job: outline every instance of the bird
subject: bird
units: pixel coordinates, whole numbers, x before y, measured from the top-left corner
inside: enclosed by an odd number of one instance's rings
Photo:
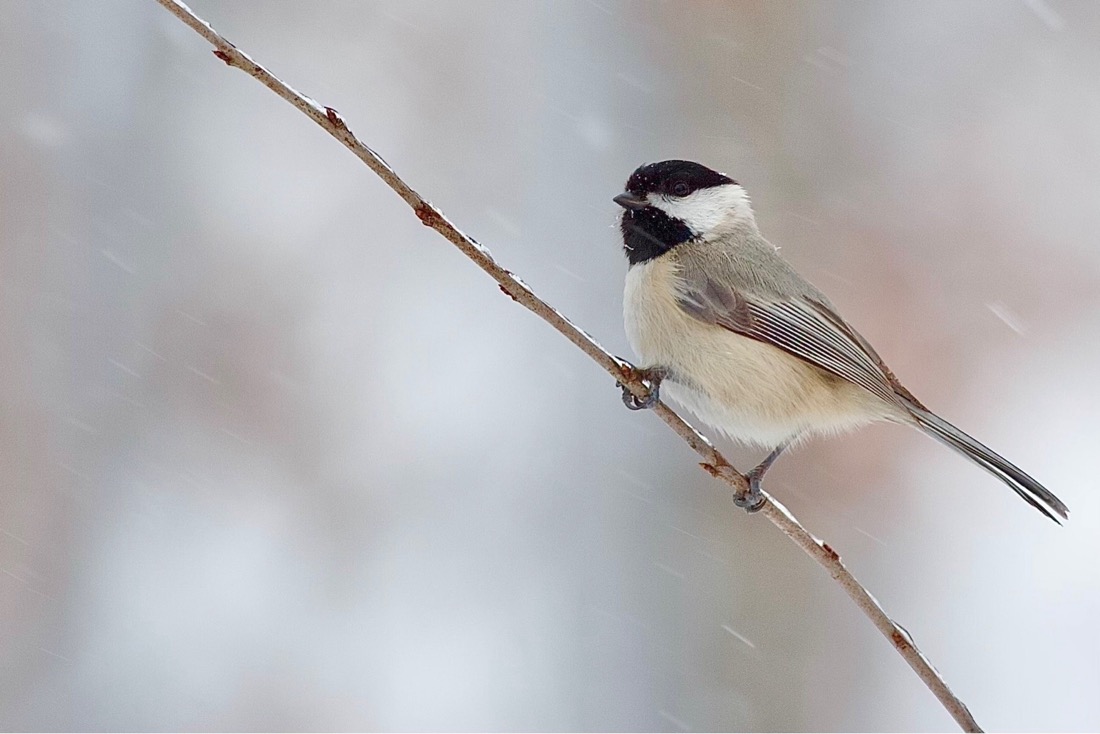
[[[628,340],[640,360],[638,372],[650,390],[643,400],[623,388],[624,402],[632,409],[653,408],[663,392],[704,422],[737,442],[771,450],[765,459],[747,474],[749,491],[735,498],[739,507],[756,512],[766,503],[761,484],[766,472],[788,446],[814,436],[831,435],[883,420],[916,428],[993,474],[1033,507],[1057,523],[1069,517],[1066,505],[1035,479],[997,453],[931,411],[906,389],[870,344],[838,312],[826,296],[797,272],[760,232],[747,193],[737,181],[702,164],[685,160],[666,160],[637,167],[614,202],[622,208],[620,226],[628,267],[624,291],[624,324]]]

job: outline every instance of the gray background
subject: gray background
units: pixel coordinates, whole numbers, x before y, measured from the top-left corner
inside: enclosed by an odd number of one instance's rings
[[[951,729],[946,713],[826,575],[763,519],[745,517],[654,416],[626,412],[610,379],[552,330],[512,303],[341,147],[256,82],[214,59],[207,44],[152,2],[5,2],[0,17],[0,729]],[[916,395],[1047,483],[1074,511],[1060,530],[983,472],[915,433],[887,426],[804,446],[770,474],[770,489],[833,547],[916,639],[986,728],[1004,730],[1100,728],[1100,519],[1096,482],[1100,299],[1100,4],[1090,2],[638,3],[219,3],[195,0],[196,11],[291,84],[334,108],[413,185],[612,351],[629,356],[620,317],[623,272],[611,199],[637,164],[668,157],[694,158],[728,172],[749,187],[763,230],[875,345]],[[743,468],[761,455],[722,444]]]

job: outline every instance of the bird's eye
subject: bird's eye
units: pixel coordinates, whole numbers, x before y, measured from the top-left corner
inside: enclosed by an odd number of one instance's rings
[[[684,181],[678,181],[673,184],[671,188],[671,192],[673,195],[681,197],[686,196],[690,193],[690,187],[688,183]]]

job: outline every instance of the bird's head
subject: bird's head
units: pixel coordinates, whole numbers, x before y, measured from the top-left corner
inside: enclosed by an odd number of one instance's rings
[[[624,209],[621,225],[626,253],[632,265],[650,260],[689,240],[705,239],[740,223],[754,221],[747,193],[730,177],[695,162],[680,160],[668,160],[640,166],[629,178],[625,191],[613,199]]]

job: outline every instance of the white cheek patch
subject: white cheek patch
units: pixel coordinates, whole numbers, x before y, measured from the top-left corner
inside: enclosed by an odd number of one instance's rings
[[[650,195],[649,203],[672,217],[681,220],[697,235],[705,235],[725,221],[732,221],[751,216],[751,207],[746,193],[740,185],[732,184],[700,189],[685,197],[670,197],[663,195]]]

